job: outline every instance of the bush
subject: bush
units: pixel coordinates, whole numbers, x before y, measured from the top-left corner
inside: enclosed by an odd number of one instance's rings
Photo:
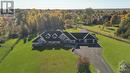
[[[112,26],[109,21],[107,23],[106,21],[103,25],[103,26],[110,27]]]
[[[127,63],[129,62],[122,60],[124,61],[121,61],[119,65],[119,69],[120,73],[130,73],[130,63]]]
[[[1,38],[0,39],[0,43],[5,43],[5,39]]]
[[[124,20],[123,18],[120,24],[120,26],[117,32],[117,36],[118,35],[124,38],[128,38],[130,34],[130,15],[128,13],[124,18]]]
[[[10,38],[14,39],[19,37],[18,34],[10,34],[9,37]]]

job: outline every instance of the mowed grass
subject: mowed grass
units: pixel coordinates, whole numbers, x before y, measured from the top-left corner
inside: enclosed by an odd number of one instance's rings
[[[65,50],[61,49],[57,50],[45,50],[41,52],[40,51],[32,50],[31,44],[33,44],[30,42],[26,44],[23,44],[23,41],[20,41],[16,46],[12,52],[8,55],[0,65],[0,73],[76,73],[76,69],[77,57],[73,54],[72,54],[70,50]],[[119,66],[119,62],[123,61],[121,60],[125,60],[129,62],[130,62],[130,44],[129,44],[122,42],[109,38],[99,35],[97,35],[97,36],[99,40],[99,44],[102,46],[103,50],[103,57],[104,57],[106,61],[114,71],[115,73],[119,73],[118,68]],[[90,68],[92,72],[92,73],[96,73],[94,68],[92,65]],[[6,43],[10,43],[16,40],[10,40]],[[1,51],[0,53],[2,53]]]
[[[101,25],[94,25],[90,26],[83,26],[81,27],[86,29],[86,27],[89,31],[90,30],[98,32],[112,36],[114,36],[115,31],[116,33],[117,28],[115,27],[104,27]]]
[[[73,53],[72,54],[70,50],[65,50],[61,49],[57,50],[45,50],[41,52],[40,51],[32,50],[31,44],[33,43],[30,42],[26,44],[23,44],[23,41],[20,41],[16,46],[12,52],[10,52],[10,53],[4,60],[0,65],[0,73],[76,73],[76,68],[77,58]]]
[[[102,46],[103,50],[103,56],[108,64],[109,64],[114,71],[115,73],[119,73],[119,62],[122,62],[120,61],[125,60],[129,62],[130,64],[130,44],[129,44],[122,42],[109,38],[99,35],[96,37],[98,37],[100,45]]]
[[[2,59],[5,54],[7,54],[7,53],[11,48],[11,46],[15,43],[17,39],[12,39],[10,40],[9,40],[3,44],[0,44],[2,47],[0,47],[0,61]]]
[[[66,29],[63,31],[70,32],[80,32],[81,29],[79,28],[69,28],[71,29]]]
[[[124,41],[125,41],[129,42],[130,40],[130,38],[126,39],[121,38],[115,35],[116,32],[118,28],[116,27],[105,27],[102,25],[92,25],[90,26],[82,26],[83,29],[86,29],[91,31],[96,32],[109,36],[121,39]],[[130,36],[129,35],[129,37],[130,37]]]

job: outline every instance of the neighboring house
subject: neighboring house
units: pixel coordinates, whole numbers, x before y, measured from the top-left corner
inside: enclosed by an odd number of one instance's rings
[[[97,41],[97,39],[95,35],[91,35],[91,34],[87,32],[73,33],[68,32],[56,31],[48,31],[44,32],[38,36],[33,40],[32,46],[33,48],[38,47],[60,47],[73,48],[81,46],[89,46],[93,47],[98,44]]]

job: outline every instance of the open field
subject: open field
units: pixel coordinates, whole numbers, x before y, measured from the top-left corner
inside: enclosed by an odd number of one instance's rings
[[[118,72],[119,62],[121,62],[123,60],[125,60],[129,62],[130,62],[130,44],[129,44],[122,42],[109,38],[99,35],[96,37],[98,37],[100,45],[103,47],[103,56],[107,62],[111,67],[114,71],[116,73],[120,73]]]

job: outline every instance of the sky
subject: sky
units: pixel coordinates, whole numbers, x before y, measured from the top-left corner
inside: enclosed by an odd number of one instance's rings
[[[15,8],[20,8],[24,9],[28,8],[30,9],[34,8],[39,9],[80,9],[91,8],[95,9],[106,8],[130,8],[130,0],[13,0],[15,4],[15,6],[14,4]]]

